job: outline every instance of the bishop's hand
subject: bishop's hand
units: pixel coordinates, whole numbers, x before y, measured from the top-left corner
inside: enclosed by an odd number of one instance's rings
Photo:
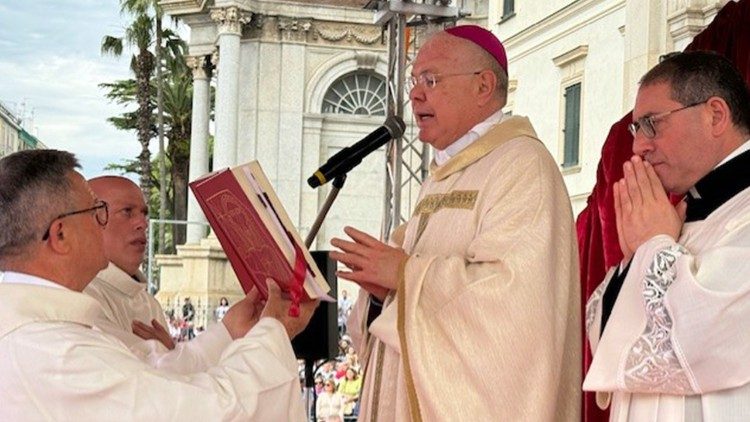
[[[345,279],[353,281],[380,300],[384,300],[390,290],[397,290],[399,279],[399,269],[402,263],[410,257],[402,249],[390,246],[361,231],[347,226],[344,231],[350,237],[351,241],[335,238],[330,241],[333,246],[339,248],[342,252],[332,251],[329,256],[342,263],[351,271],[338,271],[337,275]]]

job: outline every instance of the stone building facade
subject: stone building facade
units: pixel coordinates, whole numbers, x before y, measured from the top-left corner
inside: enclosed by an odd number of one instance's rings
[[[190,27],[189,60],[194,70],[193,118],[190,180],[209,171],[209,86],[216,85],[213,168],[222,168],[255,159],[259,160],[303,238],[307,233],[330,187],[311,190],[304,181],[331,155],[365,136],[384,121],[387,66],[386,31],[373,24],[374,12],[364,8],[366,1],[352,0],[162,0],[165,12]],[[529,116],[544,143],[560,163],[576,214],[582,208],[594,182],[601,147],[611,124],[632,108],[638,78],[655,64],[661,54],[684,48],[697,33],[709,23],[726,0],[527,0],[516,5],[514,0],[475,0],[461,4],[471,15],[468,21],[490,28],[505,44],[509,59],[510,90],[506,113]],[[204,228],[191,226],[187,242],[175,256],[159,257],[162,287],[158,296],[167,309],[180,305],[184,296],[191,296],[205,322],[221,296],[239,299],[236,281],[215,238],[205,238]],[[377,236],[384,210],[385,158],[376,152],[352,171],[318,236],[312,250],[328,249],[330,238],[342,235],[345,224],[355,226]],[[191,195],[188,220],[206,221]],[[414,139],[417,134],[407,107],[405,138]],[[404,202],[415,201],[416,195],[408,192]],[[414,45],[419,45],[424,37],[419,35]],[[343,288],[355,289],[344,281]]]

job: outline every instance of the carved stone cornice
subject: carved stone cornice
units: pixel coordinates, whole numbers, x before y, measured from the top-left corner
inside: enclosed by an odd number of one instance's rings
[[[384,41],[384,34],[380,27],[374,25],[364,24],[341,23],[326,21],[322,22],[311,18],[300,18],[294,17],[265,15],[254,13],[251,22],[243,27],[242,39],[260,39],[265,41],[300,42],[312,45],[347,45],[376,46]]]
[[[214,8],[210,10],[210,18],[218,24],[219,35],[224,34],[230,34],[241,35],[242,31],[242,26],[250,22],[252,18],[252,13],[241,10],[238,7],[232,6],[231,7],[221,8]]]
[[[321,39],[333,43],[341,43],[367,45],[372,45],[383,40],[383,32],[380,27],[348,24],[339,25],[333,24],[321,24],[314,27],[313,40]]]

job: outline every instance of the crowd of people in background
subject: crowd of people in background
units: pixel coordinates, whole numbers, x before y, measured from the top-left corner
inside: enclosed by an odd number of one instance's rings
[[[169,334],[175,342],[180,342],[189,340],[199,335],[204,331],[206,327],[196,324],[196,316],[197,312],[190,298],[186,297],[181,308],[177,310],[171,309],[165,311]],[[229,300],[225,297],[221,297],[218,305],[213,312],[213,320],[208,322],[220,323],[230,308]]]
[[[338,354],[333,359],[316,361],[314,381],[314,411],[311,415],[311,420],[320,422],[343,421],[355,421],[358,415],[360,394],[362,387],[361,368],[358,356],[347,333],[346,322],[353,304],[347,290],[342,290],[338,303],[338,321],[339,341]],[[196,310],[190,298],[186,297],[181,307],[165,311],[170,335],[175,342],[187,341],[201,334],[204,330],[204,326],[195,326],[196,316]],[[213,312],[213,322],[221,322],[230,307],[229,299],[222,297]],[[304,365],[300,363],[300,373],[304,375]]]
[[[321,360],[318,364],[314,379],[315,407],[315,420],[322,422],[329,421],[331,417],[337,416],[344,421],[353,421],[357,419],[362,381],[360,374],[361,369],[356,351],[351,346],[351,339],[345,334],[339,341],[339,355],[333,360]]]
[[[347,290],[343,290],[338,300],[338,327],[339,333],[338,354],[334,359],[316,361],[314,380],[314,404],[311,410],[310,420],[320,422],[345,421],[356,421],[358,413],[360,393],[362,386],[361,369],[358,356],[352,344],[351,339],[346,333],[346,321],[352,306]],[[302,364],[300,368],[302,375],[304,370]]]

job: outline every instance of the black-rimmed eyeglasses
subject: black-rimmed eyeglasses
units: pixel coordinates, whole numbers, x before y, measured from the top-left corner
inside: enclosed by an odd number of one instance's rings
[[[104,201],[100,200],[95,202],[94,206],[89,208],[63,213],[55,217],[50,223],[42,238],[43,241],[45,241],[49,238],[51,225],[57,220],[63,218],[71,216],[88,212],[95,211],[95,217],[98,224],[102,226],[106,226],[108,219],[108,204]]]
[[[645,116],[636,120],[628,126],[630,133],[635,137],[638,130],[640,129],[645,137],[651,139],[655,137],[656,135],[655,123],[674,113],[705,103],[706,100],[688,104],[687,105],[679,108],[648,116]]]

